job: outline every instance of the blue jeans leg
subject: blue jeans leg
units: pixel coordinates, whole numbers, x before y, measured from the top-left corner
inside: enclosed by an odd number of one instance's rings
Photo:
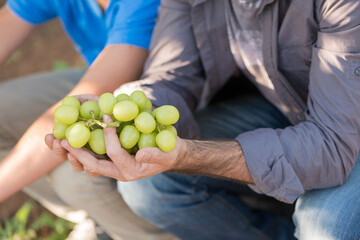
[[[284,218],[272,213],[258,210],[251,208],[241,200],[240,196],[255,195],[247,186],[228,181],[201,176],[182,175],[171,173],[165,173],[134,182],[120,183],[119,188],[124,200],[134,212],[147,219],[162,229],[186,240],[209,239],[293,239],[294,228],[291,222]],[[280,128],[289,125],[288,121],[268,102],[260,96],[247,96],[222,102],[197,113],[197,117],[202,133],[202,139],[232,139],[242,132],[262,127]]]
[[[326,189],[309,191],[304,194],[297,200],[295,212],[293,218],[296,228],[295,236],[299,239],[304,240],[318,239],[337,240],[356,240],[360,239],[360,190],[359,186],[360,180],[360,155],[354,166],[347,181],[342,186]]]

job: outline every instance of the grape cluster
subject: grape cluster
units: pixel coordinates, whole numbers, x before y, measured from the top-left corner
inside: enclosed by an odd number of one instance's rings
[[[177,130],[171,125],[178,121],[179,117],[179,112],[174,106],[168,105],[164,105],[152,110],[152,103],[141,90],[133,91],[130,96],[126,94],[121,94],[115,97],[112,93],[106,93],[102,94],[97,102],[93,101],[87,101],[82,104],[73,96],[68,96],[63,99],[62,104],[55,109],[54,116],[55,125],[53,129],[53,134],[56,139],[67,139],[70,145],[75,148],[87,147],[97,154],[106,154],[106,148],[103,128],[110,127],[115,127],[118,135],[121,146],[131,154],[135,154],[137,150],[146,147],[157,147],[163,151],[168,152],[174,149],[176,145]],[[104,115],[110,115],[115,122],[105,123],[102,120]]]

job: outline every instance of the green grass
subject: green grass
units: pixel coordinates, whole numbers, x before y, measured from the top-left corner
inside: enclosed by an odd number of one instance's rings
[[[1,223],[0,230],[0,240],[40,240],[44,239],[49,240],[61,240],[66,239],[74,224],[67,221],[63,219],[55,217],[46,212],[36,213],[36,204],[32,201],[28,201],[20,208],[12,218],[7,220],[3,223]]]
[[[60,60],[55,60],[54,62],[53,60],[52,66],[52,70],[57,71],[61,71],[69,69],[70,67],[68,62]]]

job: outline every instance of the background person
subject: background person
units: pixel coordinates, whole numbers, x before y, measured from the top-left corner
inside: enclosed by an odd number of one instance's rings
[[[87,70],[73,70],[35,75],[0,84],[0,110],[5,113],[0,115],[0,155],[2,162],[0,168],[0,202],[29,184],[25,191],[38,200],[49,209],[60,216],[73,221],[87,221],[87,215],[76,209],[83,209],[93,218],[110,234],[115,238],[124,237],[134,239],[159,239],[168,237],[150,224],[130,212],[116,189],[116,182],[106,178],[93,179],[86,176],[74,173],[66,162],[56,169],[66,158],[65,154],[56,155],[46,147],[43,141],[44,135],[53,129],[53,112],[59,101],[66,95],[77,95],[85,93],[99,95],[105,92],[111,92],[121,84],[138,79],[142,71],[157,13],[159,0],[75,1],[9,0],[0,12],[0,64],[4,63],[36,26],[53,18],[59,18],[65,30],[73,42],[76,48],[90,66]],[[51,174],[44,176],[55,168]],[[32,184],[37,178],[41,178]],[[55,150],[60,148],[54,146]]]

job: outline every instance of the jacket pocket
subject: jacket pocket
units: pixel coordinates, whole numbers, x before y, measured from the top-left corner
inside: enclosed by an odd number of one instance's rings
[[[347,74],[348,81],[349,80],[356,80],[360,81],[360,54],[355,54],[350,57],[350,65],[349,70]]]

